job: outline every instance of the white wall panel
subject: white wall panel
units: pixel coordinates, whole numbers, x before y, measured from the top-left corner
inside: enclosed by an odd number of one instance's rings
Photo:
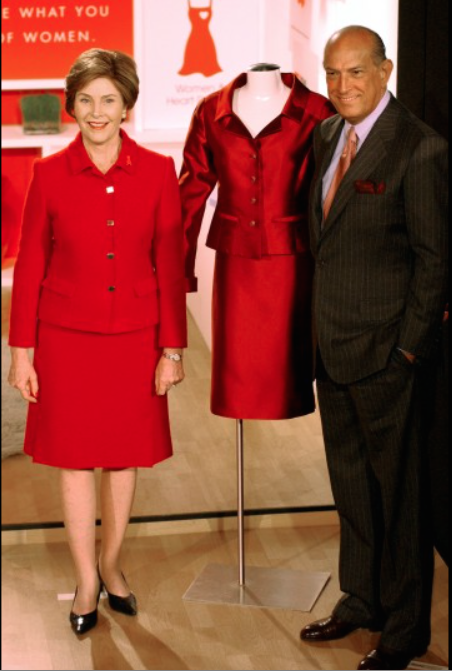
[[[242,71],[247,64],[256,62],[259,58],[260,47],[259,26],[263,6],[261,0],[210,0],[204,0],[205,10],[193,6],[190,12],[188,0],[140,0],[136,6],[136,22],[137,55],[143,85],[140,106],[139,129],[174,128],[187,127],[193,110],[200,99],[224,86]]]
[[[326,94],[325,76],[322,64],[324,47],[328,39],[335,31],[348,25],[362,25],[370,28],[380,34],[386,45],[388,57],[397,64],[398,28],[398,0],[381,0],[377,2],[358,0],[290,0],[291,30],[291,44],[294,68],[313,90]],[[394,70],[390,83],[390,89],[395,93],[397,74]]]

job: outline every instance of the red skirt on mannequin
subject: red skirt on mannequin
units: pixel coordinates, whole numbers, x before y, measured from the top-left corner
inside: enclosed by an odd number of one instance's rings
[[[213,351],[211,409],[214,414],[235,419],[288,419],[314,412],[311,318],[312,259],[306,255],[270,256],[258,260],[216,253],[213,293]]]
[[[168,413],[167,397],[156,397],[154,378],[156,366],[161,354],[156,342],[157,338],[155,326],[131,332],[109,335],[72,330],[40,322],[34,360],[39,382],[39,402],[29,406],[24,449],[36,462],[66,469],[149,467],[171,456],[172,449]]]

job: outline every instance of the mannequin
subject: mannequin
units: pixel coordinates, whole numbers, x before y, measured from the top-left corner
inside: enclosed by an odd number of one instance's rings
[[[219,184],[217,207],[207,239],[207,246],[216,250],[212,316],[213,340],[211,411],[215,414],[236,419],[288,419],[314,412],[314,399],[312,385],[311,306],[312,260],[310,255],[307,216],[309,186],[313,174],[312,133],[316,124],[334,112],[327,98],[310,91],[291,73],[282,74],[278,65],[261,63],[253,66],[223,89],[203,99],[194,112],[185,147],[180,181],[181,197],[186,240],[186,279],[188,291],[197,291],[197,281],[194,273],[197,242],[207,200],[215,185]]]
[[[313,266],[310,254],[307,218],[309,185],[313,174],[312,135],[315,125],[335,112],[326,98],[308,90],[293,74],[282,74],[278,65],[261,63],[251,67],[228,86],[203,100],[195,110],[186,143],[180,181],[183,216],[186,239],[186,279],[189,292],[198,289],[194,274],[196,247],[206,202],[215,185],[219,183],[217,207],[207,239],[207,246],[216,250],[212,308],[213,345],[211,410],[214,414],[236,419],[237,440],[239,560],[239,586],[245,585],[244,523],[243,421],[253,419],[287,419],[311,413],[315,408],[312,384],[311,301]]]
[[[244,87],[239,88],[234,92],[233,107],[234,111],[248,129],[252,137],[256,137],[263,129],[281,113],[291,93],[290,87],[286,86],[281,77],[281,71],[279,65],[260,63],[250,67],[247,73],[247,82]]]

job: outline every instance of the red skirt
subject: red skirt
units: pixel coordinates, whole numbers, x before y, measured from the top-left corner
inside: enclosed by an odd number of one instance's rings
[[[172,448],[169,423],[167,397],[158,397],[155,392],[154,375],[161,352],[157,345],[157,326],[126,333],[109,335],[72,330],[40,322],[34,361],[39,383],[39,399],[37,404],[29,404],[24,449],[36,462],[57,467],[71,469],[150,467],[172,455]]]
[[[272,256],[257,260],[217,253],[216,258],[213,291],[213,351],[211,409],[214,414],[235,419],[287,419],[311,413],[315,408],[312,383],[313,377],[311,320],[311,299],[313,263],[308,255]]]

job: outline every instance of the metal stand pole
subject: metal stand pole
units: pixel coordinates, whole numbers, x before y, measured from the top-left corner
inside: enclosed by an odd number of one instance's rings
[[[245,549],[244,524],[244,420],[236,420],[237,473],[238,523],[238,544],[239,574],[237,583],[237,570],[235,566],[207,565],[202,573],[192,584],[184,596],[186,601],[235,605],[262,608],[277,608],[310,611],[330,577],[330,573],[310,573],[291,570],[254,567],[247,567],[247,582],[245,586]]]
[[[237,518],[238,516],[238,547],[239,569],[239,586],[242,587],[245,585],[245,550],[244,527],[244,459],[243,420],[240,419],[236,421],[236,436],[237,458],[237,487],[238,509]]]

